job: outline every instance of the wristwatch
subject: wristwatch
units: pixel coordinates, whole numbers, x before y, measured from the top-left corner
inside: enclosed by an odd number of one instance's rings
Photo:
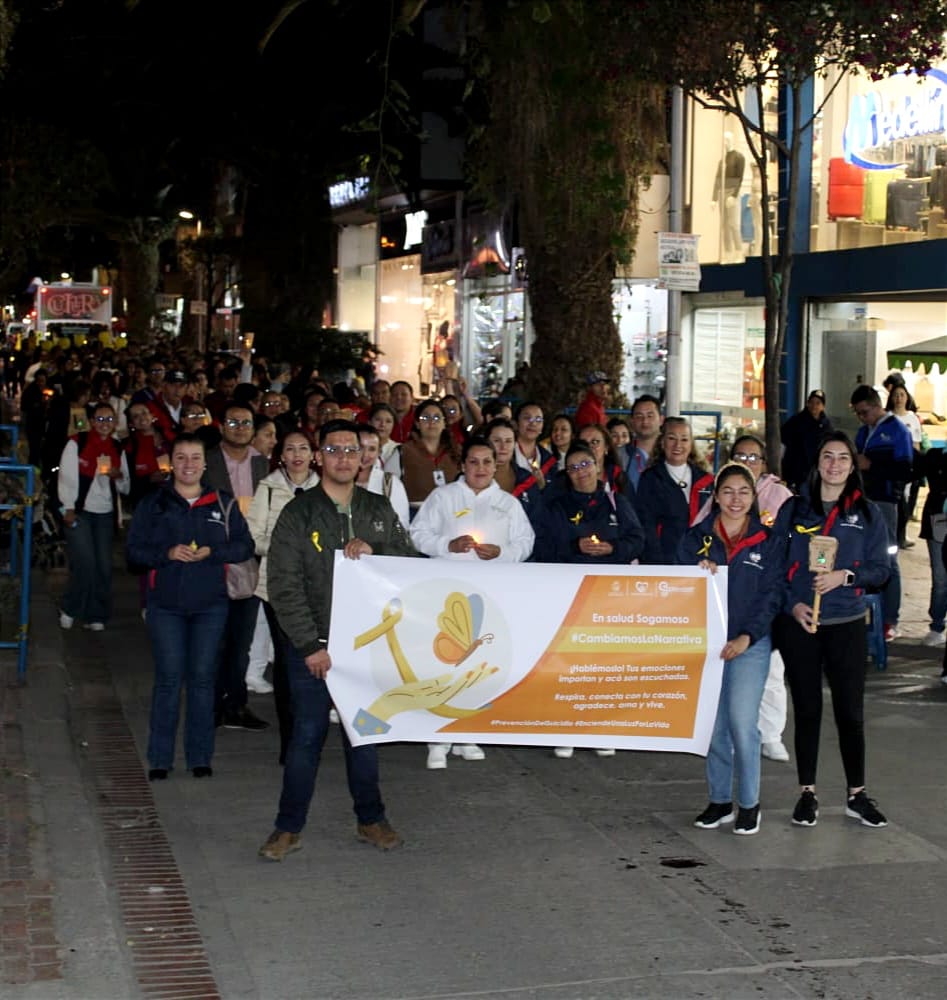
[[[845,587],[850,587],[854,585],[855,575],[853,571],[849,569],[842,570],[845,577],[843,585]]]

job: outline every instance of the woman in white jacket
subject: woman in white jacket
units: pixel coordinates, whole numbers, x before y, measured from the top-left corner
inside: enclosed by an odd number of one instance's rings
[[[495,482],[496,454],[494,447],[482,438],[473,438],[464,445],[461,458],[462,478],[435,489],[423,503],[410,526],[410,534],[415,547],[426,555],[435,558],[513,562],[525,561],[531,554],[534,541],[533,529],[519,501]],[[428,744],[427,768],[445,769],[451,744]],[[474,743],[453,746],[453,754],[468,760],[484,759],[484,751]]]
[[[272,533],[282,508],[297,495],[317,485],[320,477],[314,469],[314,453],[309,438],[301,431],[290,431],[276,450],[279,456],[277,469],[260,481],[248,511],[247,520],[256,548],[256,553],[261,559],[258,584],[255,594],[260,598],[272,636],[274,653],[273,678],[274,699],[280,730],[280,764],[284,762],[286,751],[292,731],[292,717],[290,693],[281,637],[281,630],[272,607],[268,602],[267,579],[267,554]]]

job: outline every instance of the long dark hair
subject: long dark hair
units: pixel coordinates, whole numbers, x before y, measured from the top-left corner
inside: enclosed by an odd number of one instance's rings
[[[828,432],[822,437],[816,451],[816,460],[808,475],[807,484],[811,507],[820,515],[826,514],[821,497],[821,476],[819,470],[819,457],[826,446],[832,443],[844,444],[851,456],[852,467],[842,491],[835,503],[842,511],[853,504],[868,521],[871,517],[870,507],[864,494],[864,487],[861,472],[858,466],[856,449],[850,437],[842,430]]]

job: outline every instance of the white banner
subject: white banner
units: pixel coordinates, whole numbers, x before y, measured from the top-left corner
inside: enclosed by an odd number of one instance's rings
[[[719,653],[726,641],[727,569],[712,575],[695,567],[584,566],[523,563],[516,565],[372,556],[348,561],[337,551],[331,621],[329,689],[353,744],[407,741],[562,746],[677,751],[707,754],[723,672]]]

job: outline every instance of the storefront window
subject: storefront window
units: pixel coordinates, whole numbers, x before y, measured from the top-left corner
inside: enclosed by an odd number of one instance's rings
[[[502,275],[497,277],[469,279],[464,282],[464,361],[461,375],[467,378],[470,390],[475,396],[488,397],[499,395],[507,380],[513,376],[520,361],[528,360],[527,345],[527,303],[525,290],[511,286],[509,276]]]
[[[378,345],[382,352],[377,365],[380,374],[389,381],[402,380],[409,382],[415,389],[419,389],[421,360],[429,351],[427,325],[424,321],[422,287],[419,254],[380,261],[379,267]]]
[[[821,124],[821,152],[813,177],[814,206],[818,206],[812,242],[813,251],[900,244],[947,237],[947,63],[936,65],[922,78],[899,73],[877,82],[862,74],[848,73],[826,103]]]
[[[776,208],[778,193],[778,169],[774,160],[767,160],[768,206],[762,205],[762,185],[758,168],[749,150],[741,123],[735,116],[692,104],[690,116],[692,124],[686,178],[686,195],[691,217],[690,231],[700,235],[699,256],[700,263],[738,263],[761,252],[764,227],[768,225],[772,250],[776,250]],[[769,87],[764,93],[764,107],[758,110],[748,92],[743,105],[747,116],[754,121],[762,119],[766,132],[775,133],[777,125],[777,91]]]
[[[682,323],[683,370],[686,374],[682,394],[682,409],[717,412],[722,415],[726,436],[739,429],[762,430],[765,422],[764,390],[763,386],[765,347],[764,312],[762,304],[741,306],[697,307]]]

